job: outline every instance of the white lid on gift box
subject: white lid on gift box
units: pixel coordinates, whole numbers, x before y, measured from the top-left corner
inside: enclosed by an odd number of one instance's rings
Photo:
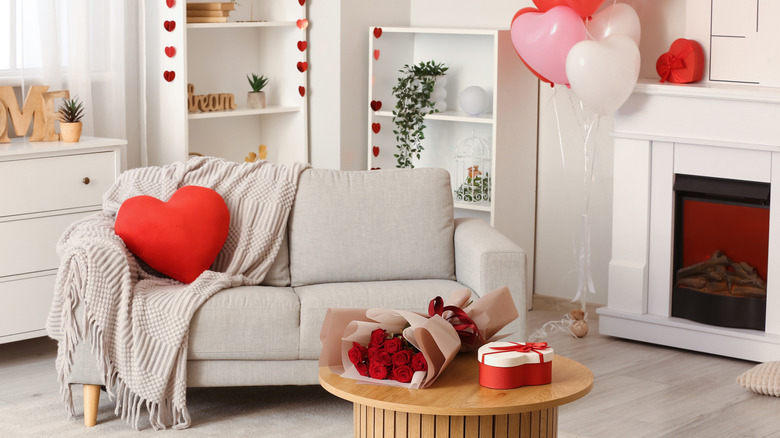
[[[478,360],[486,365],[505,368],[506,367],[514,367],[527,364],[536,364],[553,360],[554,356],[554,352],[552,348],[537,348],[527,352],[513,350],[512,348],[516,347],[520,350],[527,343],[517,342],[489,342],[478,349]]]

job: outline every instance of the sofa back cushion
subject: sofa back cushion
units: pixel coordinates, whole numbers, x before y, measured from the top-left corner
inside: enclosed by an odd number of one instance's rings
[[[302,173],[289,223],[288,234],[291,286],[338,282],[431,279],[455,279],[453,234],[454,230],[453,207],[449,175],[444,169],[414,169],[373,171],[342,171],[310,169]]]

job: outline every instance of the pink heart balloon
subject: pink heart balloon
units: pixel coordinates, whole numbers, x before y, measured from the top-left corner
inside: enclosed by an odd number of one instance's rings
[[[526,65],[542,79],[557,84],[569,84],[566,72],[566,58],[571,48],[576,44],[586,39],[587,33],[585,26],[580,16],[569,7],[561,6],[556,6],[546,12],[540,12],[527,8],[520,11],[516,14],[512,22],[510,32],[511,38],[516,51]]]

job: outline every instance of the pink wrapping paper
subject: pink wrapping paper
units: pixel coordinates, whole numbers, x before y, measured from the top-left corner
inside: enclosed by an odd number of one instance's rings
[[[319,365],[329,367],[331,371],[344,377],[351,378],[369,383],[417,388],[424,388],[430,386],[460,351],[472,351],[487,342],[500,339],[494,335],[519,315],[508,288],[502,287],[482,297],[463,308],[471,297],[471,292],[467,289],[456,291],[446,300],[446,304],[461,307],[476,324],[479,331],[476,342],[463,346],[457,332],[447,320],[448,312],[438,315],[430,316],[414,312],[388,309],[358,309],[332,308],[327,311],[320,334],[322,344]],[[422,352],[428,364],[428,369],[424,376],[417,372],[411,383],[405,384],[390,380],[379,380],[359,375],[348,358],[348,352],[354,341],[364,346],[369,343],[371,332],[378,328],[394,333],[402,333],[406,339]]]

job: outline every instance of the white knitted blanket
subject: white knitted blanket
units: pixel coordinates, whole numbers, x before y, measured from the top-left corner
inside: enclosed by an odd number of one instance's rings
[[[145,405],[149,412],[150,423],[156,429],[170,427],[181,429],[189,426],[190,418],[186,405],[186,369],[189,321],[199,306],[215,293],[228,287],[259,284],[267,273],[280,247],[297,188],[298,177],[307,165],[284,166],[266,162],[236,163],[213,158],[196,157],[184,162],[162,167],[147,167],[126,171],[104,196],[103,211],[73,224],[64,233],[57,246],[61,261],[56,282],[54,299],[47,323],[47,333],[58,342],[57,372],[63,398],[73,416],[72,396],[68,382],[74,349],[85,337],[91,344],[110,397],[116,398],[116,413],[137,428],[141,408]],[[223,197],[231,214],[228,238],[210,270],[188,285],[160,276],[138,261],[127,249],[113,229],[116,214],[123,201],[133,196],[146,195],[167,201],[176,190],[186,184],[212,188]],[[77,325],[75,310],[80,302],[84,310],[83,320]],[[78,326],[86,328],[86,333],[80,333]]]

